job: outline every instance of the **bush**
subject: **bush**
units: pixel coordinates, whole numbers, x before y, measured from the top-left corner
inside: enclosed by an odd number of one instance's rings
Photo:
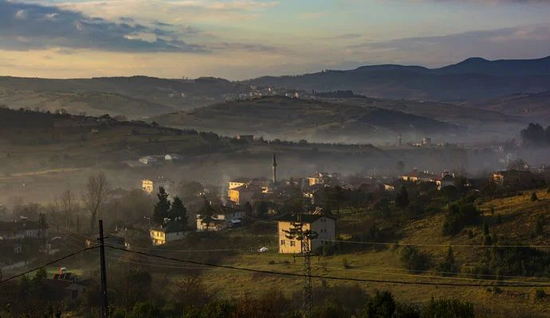
[[[470,303],[457,300],[448,300],[444,299],[436,300],[432,298],[425,306],[423,309],[421,317],[424,318],[439,318],[443,317],[448,318],[474,318],[475,316],[474,306]]]
[[[418,271],[425,270],[429,268],[430,259],[429,259],[428,255],[422,253],[415,248],[408,246],[404,246],[399,251],[400,256],[400,260],[405,268],[411,271]]]
[[[350,265],[348,260],[346,259],[348,258],[344,258],[342,262],[343,264],[344,269],[350,269],[351,267],[351,265]]]
[[[537,192],[533,192],[531,195],[531,201],[533,202],[538,201],[538,197],[536,193]]]
[[[469,225],[473,225],[479,223],[480,217],[480,213],[475,206],[471,203],[463,203],[458,205],[456,204],[451,205],[448,212],[445,217],[445,219],[442,230],[443,235],[454,235],[458,233],[465,227]]]
[[[367,318],[382,318],[393,317],[396,307],[396,303],[393,296],[390,292],[385,291],[383,292],[377,292],[374,297],[367,301],[364,312],[362,317]]]
[[[544,299],[547,295],[546,292],[542,289],[537,289],[535,292],[535,300],[540,300]]]

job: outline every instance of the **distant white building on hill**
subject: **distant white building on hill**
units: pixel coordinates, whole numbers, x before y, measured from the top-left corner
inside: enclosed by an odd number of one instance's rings
[[[152,165],[158,162],[158,158],[154,156],[144,156],[139,159],[139,163],[140,162],[145,165]]]

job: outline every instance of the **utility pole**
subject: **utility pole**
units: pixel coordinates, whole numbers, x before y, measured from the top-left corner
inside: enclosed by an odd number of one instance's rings
[[[300,256],[304,258],[303,269],[304,278],[303,295],[303,309],[305,317],[312,317],[313,301],[312,283],[311,274],[311,240],[318,237],[317,233],[308,229],[304,230],[304,223],[301,221],[302,217],[299,213],[297,216],[297,221],[291,224],[292,227],[287,231],[284,232],[287,233],[286,238],[300,241]]]
[[[109,314],[108,313],[108,301],[107,284],[106,273],[105,250],[104,240],[103,225],[103,221],[99,219],[99,242],[101,273],[101,287],[102,309],[102,318],[108,318]]]

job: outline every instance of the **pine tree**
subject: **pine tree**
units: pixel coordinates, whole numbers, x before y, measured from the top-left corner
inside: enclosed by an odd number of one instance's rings
[[[175,197],[171,205],[171,207],[169,213],[169,217],[173,220],[175,220],[179,218],[184,225],[188,224],[187,223],[187,211],[185,206],[182,201],[179,197]]]
[[[409,200],[408,193],[405,187],[403,186],[402,186],[400,191],[396,198],[395,202],[398,207],[403,209],[407,207],[409,204]]]
[[[157,203],[154,208],[153,221],[158,224],[163,224],[165,218],[169,217],[169,213],[171,205],[169,200],[168,199],[168,195],[165,190],[164,187],[159,187],[159,192],[157,195],[159,201]]]
[[[209,201],[208,201],[205,196],[204,199],[203,205],[199,211],[198,214],[199,214],[203,217],[208,216],[212,216],[214,213],[215,212]]]

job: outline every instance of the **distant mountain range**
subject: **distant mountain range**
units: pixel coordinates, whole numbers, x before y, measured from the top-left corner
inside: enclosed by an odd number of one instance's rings
[[[352,90],[356,93],[372,97],[396,99],[405,99],[453,102],[492,98],[517,93],[536,93],[550,89],[550,56],[542,59],[524,60],[503,60],[491,61],[480,58],[470,58],[457,64],[435,69],[430,69],[418,66],[384,65],[363,66],[356,69],[347,71],[329,70],[321,72],[296,76],[285,76],[277,77],[269,76],[252,79],[243,83],[262,86],[289,87],[308,91],[312,90],[319,91]]]

